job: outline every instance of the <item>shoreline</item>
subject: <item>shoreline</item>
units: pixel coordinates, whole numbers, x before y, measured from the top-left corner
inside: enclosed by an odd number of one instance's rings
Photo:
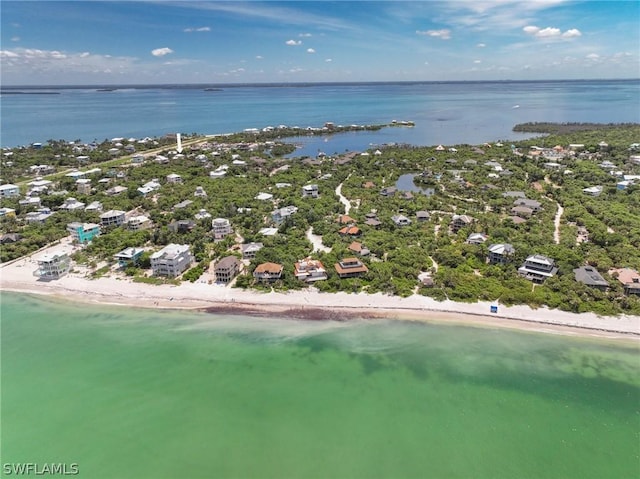
[[[123,275],[88,279],[81,273],[70,273],[56,280],[43,281],[33,275],[39,257],[50,249],[61,250],[72,253],[74,246],[68,237],[59,243],[43,249],[32,255],[0,265],[0,292],[8,292],[44,295],[72,302],[167,310],[189,310],[215,314],[229,314],[262,317],[271,316],[314,321],[344,321],[356,319],[372,319],[403,320],[479,327],[504,328],[552,334],[640,341],[640,316],[605,317],[590,313],[573,313],[545,308],[533,309],[525,305],[506,306],[498,304],[498,313],[489,313],[495,302],[460,303],[448,300],[439,302],[431,298],[415,294],[406,298],[381,294],[351,293],[322,293],[312,289],[284,292],[264,292],[234,288],[202,281],[194,283],[184,282],[179,285],[137,283]]]

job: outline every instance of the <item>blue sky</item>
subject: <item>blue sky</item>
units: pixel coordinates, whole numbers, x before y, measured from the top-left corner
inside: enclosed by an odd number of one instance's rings
[[[451,1],[301,1],[297,2],[183,1],[105,2],[95,1],[1,1],[1,84],[111,84],[389,81],[413,81],[640,78],[640,1],[495,0]]]

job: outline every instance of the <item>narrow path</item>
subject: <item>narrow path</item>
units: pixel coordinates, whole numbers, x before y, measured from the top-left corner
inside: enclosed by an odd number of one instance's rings
[[[564,209],[557,201],[556,203],[557,207],[557,211],[554,220],[554,243],[559,245],[560,241],[560,225],[562,214],[563,216]]]
[[[331,252],[331,248],[325,246],[322,241],[322,236],[313,234],[313,228],[310,226],[306,232],[306,238],[312,243],[313,247],[313,252],[327,252],[325,253]]]
[[[437,262],[436,262],[432,256],[428,256],[428,258],[432,261],[433,265],[434,273],[437,273],[438,271],[439,266]]]
[[[347,198],[342,195],[342,189],[343,183],[341,183],[336,187],[335,192],[335,194],[339,197],[339,201],[345,206],[345,214],[348,214],[351,208],[351,203]],[[346,181],[352,175],[350,174],[346,177]]]

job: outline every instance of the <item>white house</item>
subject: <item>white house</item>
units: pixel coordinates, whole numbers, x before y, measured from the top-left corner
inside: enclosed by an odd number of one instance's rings
[[[319,195],[318,185],[317,184],[313,184],[311,185],[307,185],[302,187],[302,197],[305,198],[317,198]]]
[[[216,218],[212,220],[212,224],[214,239],[219,240],[234,232],[233,231],[229,220],[224,218]]]
[[[62,252],[55,252],[53,253],[43,255],[38,261],[38,268],[34,273],[34,275],[46,280],[57,279],[66,274],[69,270],[71,261],[68,255]]]
[[[20,193],[19,186],[12,184],[3,184],[5,185],[0,185],[0,197],[4,198],[17,197],[21,194]]]
[[[189,245],[184,244],[182,245],[172,243],[168,245],[161,250],[152,254],[150,258],[152,270],[155,276],[177,277],[181,274],[190,266],[193,261],[193,257],[191,254]]]
[[[125,223],[125,212],[118,210],[110,210],[105,212],[100,215],[100,221],[102,226],[119,226]]]
[[[527,279],[539,284],[544,282],[548,278],[554,276],[558,270],[553,259],[545,256],[536,254],[529,256],[518,270],[518,273]]]

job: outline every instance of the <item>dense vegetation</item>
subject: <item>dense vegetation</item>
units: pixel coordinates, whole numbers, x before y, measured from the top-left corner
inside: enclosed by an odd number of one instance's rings
[[[100,201],[104,209],[135,210],[151,218],[154,228],[136,233],[118,228],[105,232],[73,258],[98,269],[113,263],[113,255],[127,246],[143,246],[152,251],[172,242],[191,244],[198,263],[182,277],[195,282],[209,267],[209,262],[238,251],[237,243],[262,242],[264,246],[234,283],[238,287],[257,287],[251,274],[258,264],[269,261],[285,265],[284,278],[267,288],[296,289],[307,287],[293,276],[293,263],[309,256],[322,260],[330,277],[313,285],[322,291],[377,292],[406,296],[416,293],[456,301],[497,300],[504,304],[546,305],[572,311],[595,311],[602,314],[640,313],[640,298],[624,295],[620,284],[606,273],[612,267],[640,268],[640,186],[635,184],[622,191],[616,188],[617,178],[597,165],[605,159],[627,174],[640,174],[640,166],[629,163],[630,146],[640,140],[640,125],[608,125],[604,128],[549,135],[508,145],[459,146],[441,151],[432,147],[389,146],[362,154],[347,154],[335,157],[286,159],[288,149],[276,140],[294,131],[245,132],[227,136],[206,139],[184,135],[184,155],[172,154],[176,139],[156,139],[151,151],[171,158],[168,164],[154,163],[152,154],[142,165],[132,165],[127,155],[99,164],[103,171],[93,176],[91,195],[76,194],[74,180],[59,173],[73,164],[71,145],[53,141],[41,149],[27,148],[12,151],[12,165],[3,178],[17,182],[26,177],[30,164],[55,164],[57,189],[73,193],[42,196],[42,204],[55,209],[70,195],[83,202]],[[65,226],[70,221],[99,222],[99,213],[57,212],[42,225],[23,224],[24,210],[15,199],[2,199],[2,206],[16,209],[17,218],[2,217],[2,231],[21,233],[23,240],[2,246],[0,259],[7,262],[66,235]],[[560,274],[537,286],[517,275],[517,267],[531,254],[542,254],[556,259]],[[356,255],[348,247],[354,240],[364,243],[372,255],[362,259],[370,271],[363,277],[339,280],[332,266],[343,258]],[[562,159],[563,169],[545,169],[542,161],[527,156],[530,147],[573,144],[584,144],[584,152]],[[211,218],[196,220],[193,229],[180,233],[168,228],[173,220],[192,219],[199,210],[230,220],[236,233],[216,243],[211,234]],[[515,189],[542,203],[543,209],[519,225],[508,218],[514,201],[502,193]],[[606,293],[574,281],[573,269],[588,263],[596,267],[612,285]],[[435,190],[431,196],[415,191],[411,195],[381,196],[381,188],[393,186],[401,175],[411,173],[417,186]],[[335,191],[339,187],[352,206],[349,214],[362,233],[357,237],[339,235],[338,216],[346,211]],[[516,255],[505,267],[486,263],[488,244],[511,243]],[[296,205],[298,211],[279,226],[276,236],[261,236],[259,229],[273,225],[270,214],[276,207]],[[467,214],[476,220],[454,234],[450,230],[452,214]],[[135,189],[155,177],[163,184],[156,194],[141,196]],[[140,281],[149,281],[146,262],[126,272]],[[102,152],[113,145],[106,141],[91,156],[87,169],[106,158]],[[302,198],[302,185],[319,184],[320,198]],[[315,251],[307,236],[310,227],[330,252]],[[466,244],[469,233],[480,232],[490,237],[484,245]],[[582,189],[597,184],[604,188],[599,197],[586,196]],[[556,244],[554,220],[559,204],[564,208]],[[417,279],[422,272],[431,272],[434,286],[423,286]],[[391,218],[399,213],[411,219],[410,226],[397,226]],[[106,190],[117,184],[129,189],[118,196],[107,196]],[[224,178],[209,178],[209,171],[228,165]],[[182,184],[169,184],[164,180],[170,172],[182,176]],[[367,213],[376,212],[380,226],[366,226]],[[576,242],[579,227],[588,229],[589,242]],[[261,191],[274,195],[272,202],[255,199]],[[417,211],[429,211],[430,219],[417,222]],[[194,197],[196,186],[202,186],[208,197]],[[175,205],[187,199],[193,203],[177,210]],[[501,171],[485,164],[490,160],[501,166]],[[105,177],[112,179],[107,185],[96,181]]]

